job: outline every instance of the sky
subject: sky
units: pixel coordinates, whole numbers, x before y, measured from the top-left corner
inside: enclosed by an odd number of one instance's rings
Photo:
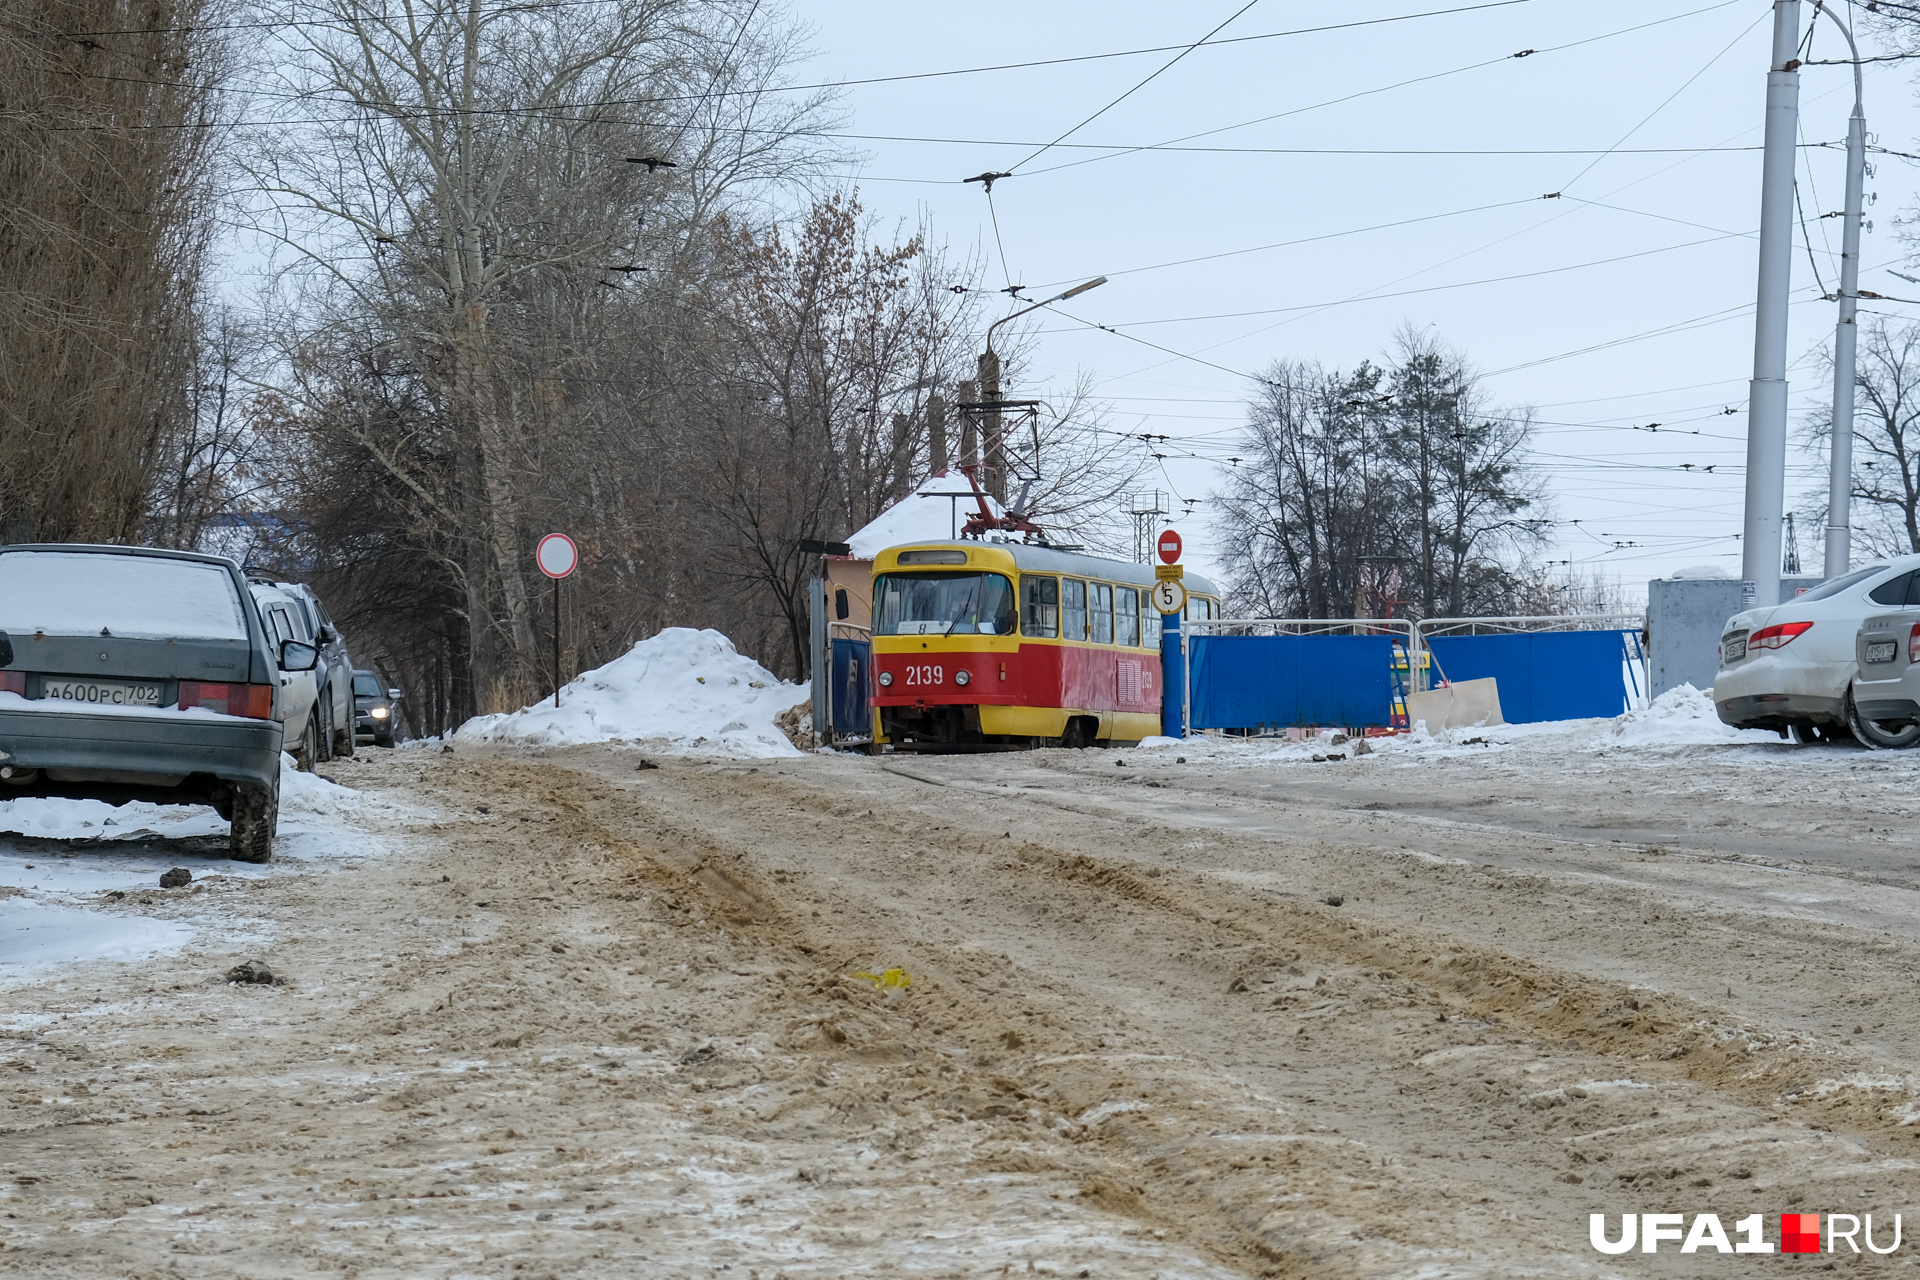
[[[1058,396],[1089,374],[1115,431],[1170,437],[1146,485],[1168,491],[1193,564],[1209,565],[1208,496],[1223,482],[1254,374],[1278,358],[1345,368],[1382,356],[1400,325],[1432,332],[1467,355],[1494,405],[1536,412],[1535,459],[1549,490],[1553,540],[1541,558],[1614,578],[1635,595],[1649,578],[1700,565],[1739,575],[1747,386],[1752,371],[1761,133],[1772,11],[1767,0],[1646,6],[1515,0],[1462,10],[1460,0],[1239,1],[884,5],[867,0],[795,0],[792,14],[812,29],[806,79],[838,82],[862,202],[882,219],[927,224],[955,251],[980,253],[989,287],[1023,283],[1033,299],[1100,274],[1110,279],[1038,326],[1021,398]],[[1845,134],[1853,94],[1847,66],[1808,66],[1801,75],[1801,140],[1798,182],[1808,237],[1795,240],[1789,375],[1796,419],[1833,395],[1820,355],[1834,327],[1840,227]],[[1895,220],[1915,204],[1916,170],[1906,160],[1873,155],[1861,288],[1916,297]],[[1920,126],[1911,71],[1880,63],[1866,70],[1869,140],[1912,151]],[[1795,450],[1788,463],[1789,507],[1825,489],[1825,457]],[[1809,58],[1845,58],[1839,30],[1822,17]],[[1819,572],[1819,530],[1800,529],[1802,564]],[[1072,58],[1082,61],[953,75],[925,74]],[[965,176],[1012,170],[988,196]],[[1916,308],[1879,302],[1868,309],[1903,316]],[[1217,27],[1216,41],[1169,60]]]

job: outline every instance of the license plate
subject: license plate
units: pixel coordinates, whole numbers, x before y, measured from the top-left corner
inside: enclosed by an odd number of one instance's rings
[[[91,681],[45,679],[42,688],[42,698],[104,705],[157,707],[161,705],[162,686],[158,683],[142,683],[111,681]]]
[[[1865,647],[1866,661],[1871,664],[1892,662],[1895,658],[1897,650],[1897,642],[1893,641],[1868,643]]]
[[[1724,641],[1725,661],[1729,663],[1744,658],[1747,651],[1747,641],[1745,637]]]

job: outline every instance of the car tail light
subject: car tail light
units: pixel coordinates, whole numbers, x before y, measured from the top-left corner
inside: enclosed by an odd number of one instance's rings
[[[1920,623],[1916,623],[1911,629],[1908,644],[1908,660],[1910,664],[1920,663]],[[5,673],[0,673],[1,677]]]
[[[13,693],[25,697],[25,672],[17,671],[0,671],[0,692]]]
[[[1767,627],[1753,633],[1748,642],[1749,650],[1781,649],[1813,626],[1813,622],[1793,622]]]
[[[217,713],[270,720],[272,714],[273,685],[181,681],[179,688],[178,707],[183,710],[198,707]]]

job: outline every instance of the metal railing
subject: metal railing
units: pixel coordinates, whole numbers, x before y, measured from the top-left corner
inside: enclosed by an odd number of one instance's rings
[[[1415,623],[1404,619],[1369,619],[1355,618],[1321,619],[1254,618],[1250,619],[1184,619],[1181,626],[1183,640],[1198,630],[1231,635],[1285,634],[1296,635],[1405,635],[1410,645],[1415,641]],[[1229,630],[1235,628],[1249,628],[1249,630]]]

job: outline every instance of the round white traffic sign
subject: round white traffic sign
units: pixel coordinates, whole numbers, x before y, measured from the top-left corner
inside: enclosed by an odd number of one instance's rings
[[[1157,610],[1163,614],[1177,614],[1184,611],[1187,599],[1187,593],[1182,583],[1174,580],[1160,580],[1154,586],[1151,593],[1152,601]]]
[[[564,534],[554,533],[542,538],[537,547],[536,557],[538,565],[542,572],[551,578],[559,579],[570,575],[576,569],[578,557],[577,548],[571,538]]]

